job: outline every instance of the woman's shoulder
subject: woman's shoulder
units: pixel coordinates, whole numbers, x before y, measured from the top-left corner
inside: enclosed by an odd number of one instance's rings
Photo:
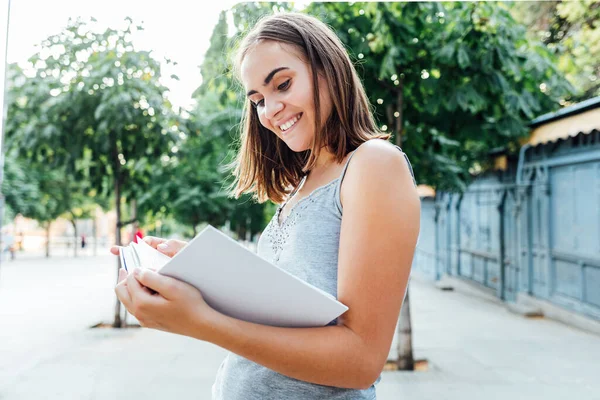
[[[349,163],[341,190],[341,202],[348,195],[352,197],[360,197],[367,201],[373,201],[382,196],[391,194],[389,190],[395,190],[406,193],[415,192],[413,176],[406,157],[400,148],[385,140],[379,139],[371,139],[358,147]]]
[[[340,190],[340,200],[342,207],[346,208],[348,200],[352,205],[351,210],[362,210],[366,207],[381,203],[382,199],[394,199],[405,202],[404,204],[413,211],[418,210],[418,196],[414,183],[412,171],[405,154],[399,148],[386,140],[378,139],[372,139],[357,148],[349,165]]]
[[[388,185],[390,181],[400,179],[408,185],[414,185],[412,168],[409,163],[408,159],[402,150],[397,146],[384,139],[371,139],[358,147],[348,165],[345,181],[353,181],[358,185],[363,185],[366,181],[376,183],[384,186]]]
[[[405,158],[400,148],[387,140],[381,139],[371,139],[359,146],[355,151],[352,163],[356,166],[353,168],[350,164],[348,173],[350,173],[350,169],[365,169],[370,170],[373,174],[377,175],[381,172],[380,168],[384,168],[388,170],[391,168],[396,169],[406,165]],[[367,173],[368,171],[363,171]]]

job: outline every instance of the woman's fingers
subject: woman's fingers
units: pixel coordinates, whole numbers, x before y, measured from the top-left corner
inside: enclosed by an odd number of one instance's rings
[[[154,237],[152,236],[147,236],[142,239],[153,248],[157,248],[158,245],[167,241],[167,239]],[[113,246],[110,248],[110,252],[114,255],[119,255],[119,248],[122,246]]]
[[[150,269],[142,269],[136,268],[133,273],[136,283],[149,290],[160,293],[164,297],[168,299],[172,297],[177,290],[178,281],[173,278],[167,277],[156,272]]]
[[[179,250],[185,246],[186,242],[178,241],[180,240],[159,238],[150,236],[146,236],[143,240],[152,247],[156,249],[162,253],[172,258]]]
[[[143,239],[147,244],[154,248],[157,248],[158,245],[167,241],[167,239],[150,236],[145,236]]]
[[[135,292],[138,296],[141,295],[141,292],[148,295],[153,295],[157,292],[152,289],[147,287],[139,282],[140,281],[135,278],[133,273],[127,275],[125,283],[130,289],[131,293]]]
[[[123,304],[128,311],[131,310],[132,304],[131,296],[130,295],[127,287],[127,283],[126,279],[121,281],[117,284],[115,288],[115,292],[118,298]]]
[[[120,283],[126,279],[128,275],[127,271],[123,268],[120,268],[119,271],[118,279],[118,283]]]
[[[188,243],[183,241],[172,239],[170,239],[156,246],[157,250],[170,257],[172,257],[180,251]]]
[[[143,239],[147,244],[156,249],[167,256],[172,257],[180,251],[184,247],[187,245],[187,242],[181,240],[160,238],[151,236],[147,236],[143,238]],[[119,250],[120,246],[111,246],[110,252],[114,255],[119,255]]]

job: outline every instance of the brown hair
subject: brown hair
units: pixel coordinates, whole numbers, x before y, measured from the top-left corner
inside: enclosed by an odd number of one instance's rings
[[[235,68],[239,71],[239,66],[250,49],[261,41],[273,41],[291,45],[298,49],[310,66],[315,108],[315,135],[310,149],[302,152],[294,152],[276,135],[261,125],[256,111],[247,98],[245,102],[241,126],[241,145],[233,165],[235,179],[233,193],[236,198],[245,193],[253,193],[260,203],[268,199],[276,203],[281,203],[290,191],[315,164],[322,147],[327,146],[328,150],[335,155],[336,162],[340,163],[347,153],[372,138],[388,139],[389,135],[379,131],[375,125],[368,100],[361,82],[341,41],[329,27],[314,17],[298,13],[282,13],[262,18],[245,37],[238,48]],[[325,78],[333,110],[325,124],[321,124],[318,79],[319,75]]]

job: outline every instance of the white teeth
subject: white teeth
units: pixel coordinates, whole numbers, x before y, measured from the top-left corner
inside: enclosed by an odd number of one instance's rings
[[[299,119],[299,116],[296,116],[291,120],[281,125],[280,126],[280,130],[285,131],[292,127]]]

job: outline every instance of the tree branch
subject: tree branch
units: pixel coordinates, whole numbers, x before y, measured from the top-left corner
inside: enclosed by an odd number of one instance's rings
[[[120,228],[124,227],[125,226],[129,225],[138,221],[138,219],[136,218],[126,221],[123,221],[117,222],[117,227]]]

